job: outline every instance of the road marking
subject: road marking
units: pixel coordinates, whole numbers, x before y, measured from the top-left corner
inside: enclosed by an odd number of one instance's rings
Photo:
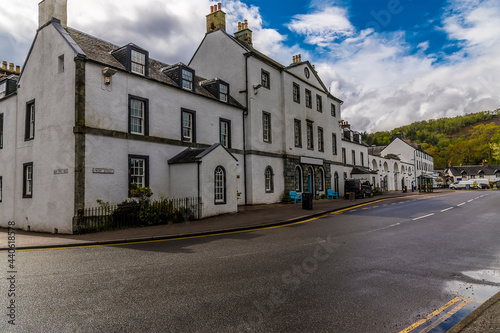
[[[443,212],[453,209],[455,207],[450,207],[448,208],[440,211]]]
[[[456,206],[461,206],[467,203],[465,202],[459,204]]]
[[[456,297],[438,309],[434,311],[420,320],[403,330],[398,333],[406,333],[410,332],[419,326],[420,326],[429,320],[442,312],[452,305],[464,299],[457,297]]]
[[[456,306],[450,311],[441,317],[421,331],[418,333],[427,333],[438,326],[457,312],[468,304],[468,303],[472,301],[470,299],[466,299]]]
[[[481,197],[476,197],[475,200],[479,199]]]
[[[144,241],[128,242],[105,244],[83,245],[77,246],[55,247],[51,248],[27,249],[21,249],[16,251],[21,252],[26,252],[43,251],[52,250],[75,249],[104,247],[106,247],[129,245],[142,244],[163,242],[181,240],[193,239],[227,235],[235,234],[244,233],[262,230],[272,229],[295,225],[301,224],[313,221],[325,216],[320,216],[297,222],[283,224],[274,226],[264,227],[259,227],[251,229],[243,230],[232,231],[222,232],[212,234],[204,235],[198,235],[182,237],[161,239],[146,240]],[[1,252],[8,252],[6,251],[0,251]]]
[[[434,216],[434,213],[430,213],[432,214],[429,214],[419,217],[413,219],[413,221],[428,217],[432,216],[433,214]]]
[[[471,199],[466,202],[471,202],[475,199]]]

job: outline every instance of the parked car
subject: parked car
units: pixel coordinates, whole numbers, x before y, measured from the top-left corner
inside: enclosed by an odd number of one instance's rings
[[[348,199],[351,192],[355,192],[355,197],[359,198],[372,197],[374,196],[374,191],[372,186],[368,181],[364,181],[357,179],[346,179],[344,185],[344,199]]]

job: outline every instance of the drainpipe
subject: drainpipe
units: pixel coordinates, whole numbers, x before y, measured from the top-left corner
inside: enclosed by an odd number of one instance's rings
[[[197,161],[197,176],[198,180],[197,183],[198,203],[198,219],[201,219],[201,213],[202,202],[201,193],[200,174],[200,167],[201,161]]]
[[[246,98],[246,108],[243,112],[243,151],[244,157],[243,155],[244,178],[244,185],[245,205],[249,204],[248,203],[247,194],[247,174],[246,151],[246,118],[248,114],[249,110],[250,99],[249,95],[248,76],[248,58],[251,56],[248,52],[245,56],[245,88]]]

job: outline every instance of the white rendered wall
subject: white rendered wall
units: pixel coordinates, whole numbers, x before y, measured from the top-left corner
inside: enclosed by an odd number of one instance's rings
[[[39,231],[72,233],[72,220],[74,213],[74,151],[75,141],[73,131],[74,121],[75,72],[74,60],[75,54],[51,24],[39,31],[19,82],[18,97],[16,149],[15,222],[17,227]],[[30,100],[35,100],[35,139],[30,141],[24,141],[26,105]],[[33,198],[22,198],[23,178],[23,163],[33,162]],[[59,73],[59,56],[64,56],[64,72]],[[68,173],[55,174],[56,169]]]
[[[14,95],[0,100],[0,114],[3,114],[3,147],[0,151],[0,175],[2,178],[2,200],[0,203],[0,227],[7,227],[9,221],[14,220],[15,212],[14,213],[15,202],[18,192],[15,187],[15,163],[16,139],[17,95]]]

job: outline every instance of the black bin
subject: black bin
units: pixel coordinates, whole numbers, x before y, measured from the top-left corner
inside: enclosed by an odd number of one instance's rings
[[[302,193],[302,209],[311,210],[313,209],[313,194],[309,192],[304,192],[306,193]]]

